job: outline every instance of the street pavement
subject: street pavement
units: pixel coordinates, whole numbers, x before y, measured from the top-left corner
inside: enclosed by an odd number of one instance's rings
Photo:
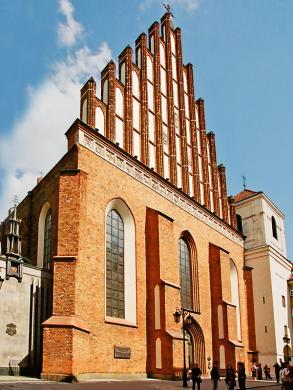
[[[73,383],[61,383],[31,380],[28,379],[24,380],[13,381],[12,378],[8,380],[0,379],[0,390],[64,390],[137,390],[171,390],[182,389],[182,382],[176,381],[154,380],[149,379],[135,380],[103,380]],[[259,390],[280,390],[282,386],[273,381],[257,381],[247,380],[246,385],[246,389],[252,389],[259,388]],[[200,390],[212,390],[211,381],[207,378],[203,378]],[[219,381],[218,390],[225,390],[226,388],[224,380]],[[192,389],[191,383],[188,383],[188,388]],[[239,389],[238,383],[235,390]]]

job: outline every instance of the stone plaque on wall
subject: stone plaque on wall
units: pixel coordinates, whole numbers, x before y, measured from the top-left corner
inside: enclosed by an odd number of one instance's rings
[[[16,330],[16,325],[12,323],[10,323],[6,325],[6,332],[9,336],[13,336],[17,333]]]
[[[114,346],[114,358],[123,359],[130,359],[131,355],[131,349],[128,347]]]

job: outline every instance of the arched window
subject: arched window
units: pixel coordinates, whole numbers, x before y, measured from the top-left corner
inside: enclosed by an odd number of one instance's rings
[[[273,215],[271,219],[272,227],[272,233],[274,238],[278,239],[277,231],[277,227],[275,218]]]
[[[124,226],[122,218],[116,210],[112,209],[107,213],[106,230],[106,315],[112,317],[121,318],[125,318],[124,295]]]
[[[190,253],[189,247],[186,242],[183,238],[179,238],[179,264],[180,280],[181,306],[184,308],[192,309],[192,300],[191,277]]]
[[[243,233],[242,218],[239,214],[236,214],[237,224],[237,228],[239,232]]]
[[[43,268],[50,269],[51,257],[51,228],[52,212],[51,206],[49,202],[45,202],[42,207],[39,217],[38,228],[38,239],[37,262],[37,267]]]
[[[51,264],[51,207],[47,212],[45,220],[44,233],[44,245],[43,262],[43,266],[46,270],[51,268],[50,262]]]
[[[127,205],[123,200],[118,198],[110,201],[107,206],[105,212],[105,268],[105,316],[107,321],[136,325],[136,265],[135,242],[135,226],[133,216]]]

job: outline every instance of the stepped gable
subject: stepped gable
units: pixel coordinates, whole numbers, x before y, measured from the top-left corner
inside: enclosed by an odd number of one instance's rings
[[[133,156],[188,195],[231,225],[235,226],[234,206],[227,196],[225,168],[223,164],[217,165],[215,136],[213,132],[206,133],[205,104],[203,98],[197,98],[195,92],[193,67],[191,63],[184,64],[180,28],[174,28],[171,13],[167,12],[161,19],[160,23],[154,22],[148,30],[148,35],[142,32],[136,40],[134,51],[128,44],[118,57],[118,65],[112,59],[101,72],[101,82],[100,99],[96,95],[96,83],[91,77],[81,90],[80,111],[81,120]]]

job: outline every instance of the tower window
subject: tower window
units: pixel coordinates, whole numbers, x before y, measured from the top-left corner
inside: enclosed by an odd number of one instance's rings
[[[239,232],[243,233],[242,221],[242,217],[238,214],[236,214],[237,224],[237,228]]]
[[[265,326],[265,333],[267,333],[267,326]]]
[[[276,221],[274,216],[273,215],[271,219],[272,227],[272,233],[274,238],[278,239],[277,230],[277,226]]]
[[[284,337],[288,337],[288,329],[287,325],[284,325]]]
[[[285,307],[286,307],[286,301],[285,296],[282,296],[282,306]]]
[[[263,304],[265,304],[265,297],[263,297]]]

